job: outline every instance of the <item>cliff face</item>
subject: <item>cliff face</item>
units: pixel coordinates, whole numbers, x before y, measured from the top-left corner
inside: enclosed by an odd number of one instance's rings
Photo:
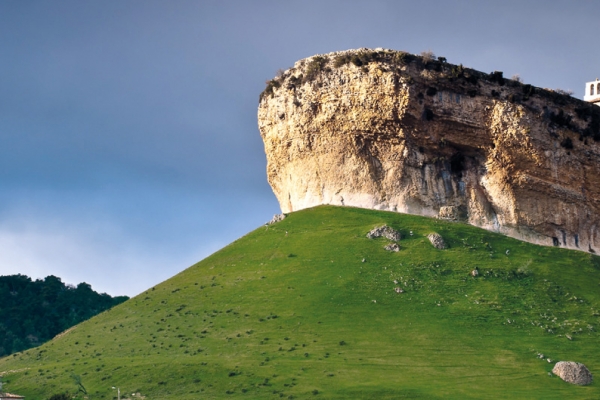
[[[363,49],[312,57],[301,61],[271,82],[261,96],[258,121],[268,161],[268,179],[285,213],[322,204],[344,205],[455,219],[535,243],[568,247],[588,251],[600,251],[600,144],[600,108],[561,94],[504,79],[501,73],[488,74],[400,52]]]

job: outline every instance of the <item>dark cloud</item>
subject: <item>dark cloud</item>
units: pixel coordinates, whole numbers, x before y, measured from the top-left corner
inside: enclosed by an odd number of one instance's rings
[[[103,289],[132,295],[186,267],[189,263],[268,220],[279,208],[266,182],[264,151],[256,123],[258,96],[277,69],[290,67],[296,60],[317,53],[360,47],[386,47],[418,53],[429,48],[450,61],[486,71],[504,70],[506,77],[518,72],[527,83],[552,88],[574,89],[580,98],[584,82],[599,75],[592,40],[598,7],[595,2],[539,1],[526,2],[434,1],[198,1],[106,1],[98,2],[64,1],[0,2],[0,198],[0,235],[3,245],[13,244],[10,256],[0,256],[0,273],[63,274],[66,280],[87,280]],[[127,281],[137,274],[145,276],[131,285],[109,286],[115,280]],[[86,252],[93,262],[85,263]],[[50,247],[57,250],[47,256]]]

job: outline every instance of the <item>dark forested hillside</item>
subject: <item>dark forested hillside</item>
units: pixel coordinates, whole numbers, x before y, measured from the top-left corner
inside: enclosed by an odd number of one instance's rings
[[[100,294],[92,290],[91,286],[86,283],[81,283],[76,286],[68,285],[62,282],[60,278],[53,276],[49,276],[42,280],[34,280],[24,275],[0,276],[0,356],[6,355],[39,345],[52,338],[59,333],[95,315],[127,300],[127,296],[112,297],[104,293]]]

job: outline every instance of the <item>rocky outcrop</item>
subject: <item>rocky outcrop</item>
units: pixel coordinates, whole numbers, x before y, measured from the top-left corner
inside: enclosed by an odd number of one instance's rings
[[[271,225],[281,221],[286,218],[286,215],[284,214],[275,214],[271,220],[264,225]]]
[[[552,373],[558,376],[565,381],[569,383],[580,385],[587,385],[591,384],[593,379],[592,375],[585,365],[577,362],[560,361],[555,364]]]
[[[432,245],[437,249],[444,249],[448,248],[442,236],[437,233],[433,232],[435,233],[431,233],[427,236]]]
[[[535,243],[568,247],[588,251],[600,251],[600,144],[600,108],[562,94],[505,79],[500,72],[486,74],[439,60],[388,50],[361,49],[312,57],[302,60],[270,82],[261,97],[258,113],[258,124],[265,145],[268,179],[285,213],[322,204],[342,205],[401,212],[458,220]]]
[[[384,248],[386,251],[395,252],[399,252],[400,248],[398,244],[396,243],[389,243],[388,245],[384,246]]]
[[[392,241],[401,241],[401,233],[396,230],[386,225],[382,225],[374,228],[366,234],[367,238],[372,239],[380,237],[384,237]]]

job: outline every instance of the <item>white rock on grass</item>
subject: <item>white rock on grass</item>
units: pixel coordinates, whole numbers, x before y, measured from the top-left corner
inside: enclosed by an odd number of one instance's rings
[[[275,214],[272,219],[268,222],[265,224],[268,225],[274,224],[281,221],[286,218],[286,215],[284,214]]]
[[[592,375],[585,365],[581,363],[569,361],[558,361],[551,372],[558,376],[566,382],[578,385],[587,385],[591,384],[593,379]]]
[[[366,236],[370,239],[376,238],[382,236],[392,241],[401,241],[401,233],[396,230],[386,225],[373,228]]]
[[[431,233],[427,236],[433,246],[438,249],[444,249],[448,248],[442,236],[437,233],[433,232],[435,233]]]
[[[385,250],[393,252],[398,252],[400,249],[398,244],[396,243],[390,243],[384,247]]]

